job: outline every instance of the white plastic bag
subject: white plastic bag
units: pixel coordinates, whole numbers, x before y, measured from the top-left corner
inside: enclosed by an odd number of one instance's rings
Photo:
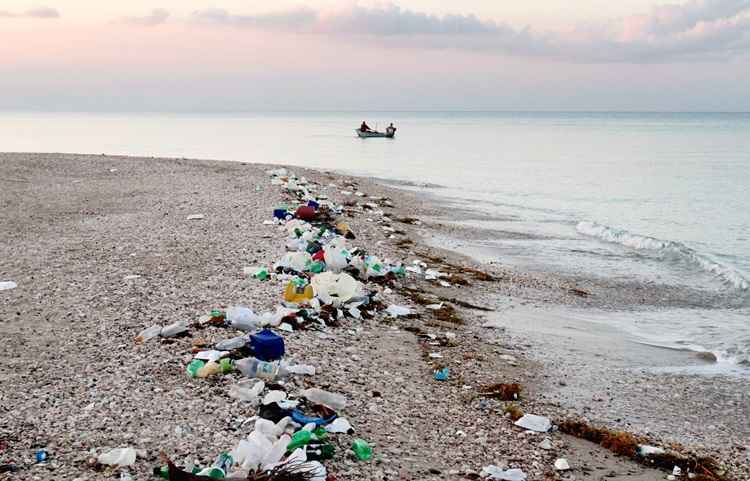
[[[362,285],[352,277],[346,273],[336,274],[332,272],[323,272],[313,277],[311,282],[315,295],[320,299],[323,304],[330,304],[337,307],[355,297],[362,295]]]
[[[241,306],[233,306],[226,310],[226,318],[227,320],[233,328],[244,331],[253,331],[257,329],[261,326],[261,319],[252,309]]]

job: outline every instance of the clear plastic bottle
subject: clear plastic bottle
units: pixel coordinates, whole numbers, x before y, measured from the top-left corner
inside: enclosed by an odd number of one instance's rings
[[[257,378],[267,380],[271,380],[289,375],[289,371],[278,362],[266,362],[253,357],[246,358],[235,361],[234,366],[238,370],[244,375],[251,378]]]
[[[310,388],[302,391],[302,394],[305,398],[314,403],[324,405],[336,411],[343,409],[346,404],[346,398],[342,395],[315,388]]]

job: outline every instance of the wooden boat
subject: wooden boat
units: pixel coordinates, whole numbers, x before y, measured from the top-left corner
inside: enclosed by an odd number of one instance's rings
[[[360,138],[393,138],[395,134],[395,131],[389,132],[367,131],[364,132],[359,129],[354,130]]]

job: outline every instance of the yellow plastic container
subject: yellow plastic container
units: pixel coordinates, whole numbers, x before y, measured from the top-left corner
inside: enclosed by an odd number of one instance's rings
[[[314,292],[312,287],[309,283],[303,287],[299,286],[292,281],[290,281],[286,287],[284,294],[284,298],[286,302],[297,303],[301,303],[309,300],[314,297]]]

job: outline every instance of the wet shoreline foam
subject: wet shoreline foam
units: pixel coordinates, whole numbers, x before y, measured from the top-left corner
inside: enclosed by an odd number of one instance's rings
[[[598,238],[606,242],[615,243],[637,250],[655,251],[674,255],[697,266],[721,279],[726,284],[741,291],[747,291],[750,287],[750,280],[735,267],[723,264],[711,258],[706,254],[701,253],[679,242],[663,240],[631,233],[625,230],[587,221],[577,223],[576,230],[585,235]]]

